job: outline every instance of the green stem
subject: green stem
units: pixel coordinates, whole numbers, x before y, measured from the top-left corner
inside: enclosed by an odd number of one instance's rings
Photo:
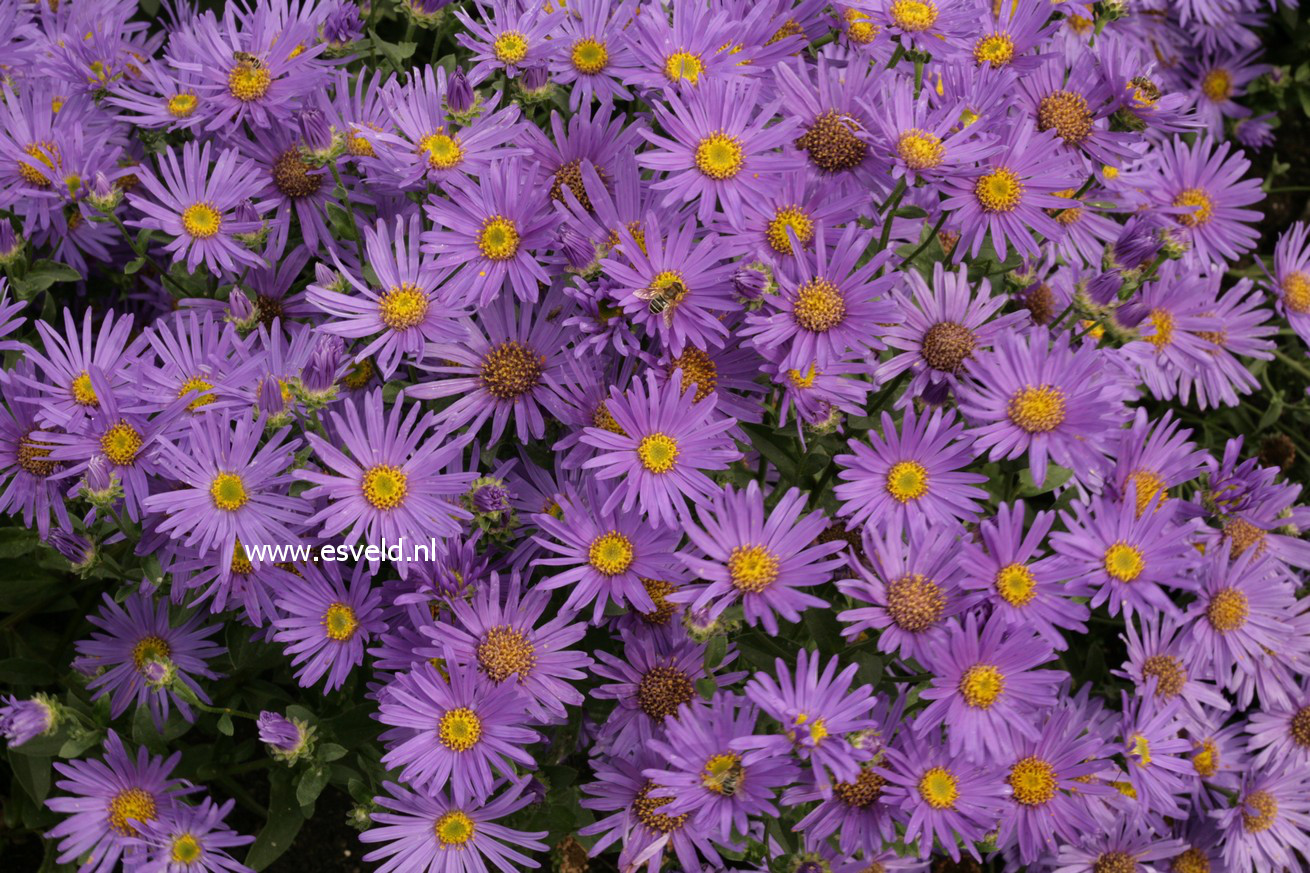
[[[1274,353],[1277,360],[1278,360],[1304,378],[1310,381],[1310,369],[1303,363],[1297,361],[1285,353],[1276,349]]]
[[[907,187],[905,178],[903,175],[898,181],[897,185],[887,201],[879,211],[883,216],[884,225],[881,233],[878,248],[879,252],[886,249],[890,236],[894,212],[901,200]]]
[[[1091,187],[1095,181],[1095,175],[1091,174],[1078,190],[1072,195],[1071,200],[1077,200],[1083,196]]]
[[[914,95],[917,101],[921,93],[924,68],[924,62],[922,58],[916,56],[914,61],[915,67],[915,74]]]
[[[148,245],[139,247],[135,237],[131,235],[121,220],[111,209],[100,213],[105,216],[115,225],[135,254],[147,262],[160,275],[162,279],[170,283],[184,296],[188,296],[189,292],[160,265],[148,252]]]
[[[336,158],[330,164],[335,184],[341,189],[341,198],[346,208],[353,226],[358,257],[361,267],[365,264],[365,257],[363,237],[351,198],[341,176]]]
[[[893,69],[905,53],[903,46],[898,44],[885,69]]]
[[[927,236],[915,250],[910,255],[903,259],[899,267],[903,267],[908,264],[921,255],[936,237],[944,223],[947,214],[943,212]]]

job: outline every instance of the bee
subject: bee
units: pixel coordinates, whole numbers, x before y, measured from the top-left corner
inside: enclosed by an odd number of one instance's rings
[[[702,780],[705,787],[725,797],[733,797],[743,781],[745,771],[739,760],[734,760],[728,767],[721,772],[712,774],[708,773],[703,776]]]
[[[233,51],[233,58],[240,64],[248,67],[253,70],[257,70],[263,68],[263,63],[261,59],[254,55],[243,51]]]
[[[637,298],[648,301],[648,311],[655,315],[662,315],[666,327],[671,327],[675,308],[688,293],[687,287],[679,280],[675,279],[661,287],[649,287],[635,291]]]

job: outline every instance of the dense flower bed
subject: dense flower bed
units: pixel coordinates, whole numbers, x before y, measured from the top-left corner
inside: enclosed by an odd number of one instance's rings
[[[0,0],[0,507],[11,519],[0,532],[0,731],[7,744],[0,850],[6,870],[167,871],[399,871],[765,870],[780,873],[994,870],[1064,873],[1276,873],[1310,868],[1310,553],[1301,488],[1310,449],[1310,263],[1302,143],[1310,91],[1306,27],[1295,7],[1207,0],[546,0],[269,0],[191,5],[184,0]]]

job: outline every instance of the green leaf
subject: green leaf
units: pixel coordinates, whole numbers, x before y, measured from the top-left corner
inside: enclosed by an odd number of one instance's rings
[[[232,736],[234,732],[234,726],[230,714],[224,713],[220,717],[217,723],[217,728],[219,732],[226,736]]]
[[[77,270],[66,264],[48,260],[37,260],[28,270],[21,279],[15,279],[13,283],[20,296],[27,299],[57,283],[64,282],[80,281],[83,277]]]
[[[1030,468],[1021,469],[1019,477],[1020,485],[1017,496],[1026,498],[1050,492],[1067,482],[1072,476],[1073,470],[1049,463],[1044,480],[1040,487],[1034,482]]]
[[[777,441],[775,432],[771,429],[760,425],[742,423],[740,427],[751,437],[751,446],[760,452],[778,471],[785,480],[796,481],[796,458]]]
[[[41,540],[35,531],[22,528],[5,528],[0,530],[0,559],[8,559],[28,554],[36,550]]]
[[[77,736],[68,738],[59,749],[58,756],[65,759],[70,759],[78,757],[88,749],[98,744],[101,740],[101,734],[97,731],[88,731]]]
[[[0,660],[0,684],[29,686],[34,685],[47,685],[56,682],[58,678],[58,673],[54,668],[45,662],[16,657]]]
[[[38,807],[42,805],[49,791],[51,780],[51,757],[40,757],[16,754],[11,750],[8,756],[9,762],[18,782],[22,785],[23,789]]]
[[[324,768],[313,768],[305,771],[299,780],[296,790],[296,799],[302,807],[308,806],[314,803],[319,795],[328,783],[329,779],[328,771]]]
[[[1278,420],[1283,411],[1284,405],[1284,401],[1282,392],[1277,392],[1271,398],[1269,404],[1262,415],[1257,425],[1256,430],[1261,431],[1265,430]]]
[[[264,870],[285,853],[292,844],[305,821],[300,804],[296,798],[297,789],[293,787],[290,771],[274,771],[270,778],[270,797],[267,822],[252,845],[245,859],[246,865],[257,871]]]
[[[696,687],[702,698],[708,701],[712,699],[718,688],[717,682],[713,679],[709,678],[703,678],[696,681]]]
[[[915,206],[903,206],[893,211],[892,215],[896,217],[909,219],[926,217],[928,214],[923,208]]]
[[[345,756],[348,751],[345,747],[332,743],[325,743],[319,747],[319,756],[325,762],[331,762],[339,759]]]
[[[143,257],[137,257],[126,264],[124,268],[124,273],[127,275],[133,275],[140,271],[145,266],[146,262]]]
[[[727,637],[722,634],[715,634],[707,643],[704,655],[703,664],[706,672],[710,673],[721,664],[727,652]]]

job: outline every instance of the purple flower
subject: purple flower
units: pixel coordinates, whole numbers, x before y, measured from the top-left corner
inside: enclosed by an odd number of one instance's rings
[[[1233,870],[1295,868],[1299,863],[1294,852],[1304,857],[1310,853],[1310,802],[1307,798],[1307,775],[1303,769],[1274,774],[1267,771],[1249,771],[1241,785],[1237,801],[1230,807],[1211,810],[1210,815],[1221,834],[1223,860]]]
[[[224,821],[236,802],[231,799],[220,805],[206,797],[197,807],[179,803],[170,816],[139,823],[130,842],[147,857],[133,865],[133,869],[148,873],[251,873],[251,869],[231,857],[227,850],[252,843],[255,837],[238,834],[226,825]]]
[[[778,633],[777,615],[789,621],[799,621],[801,610],[828,606],[826,601],[797,589],[826,583],[843,560],[832,557],[843,548],[840,542],[817,543],[816,539],[828,524],[826,515],[817,511],[801,517],[806,501],[800,489],[789,489],[765,517],[764,497],[757,482],[751,481],[744,492],[726,486],[709,505],[698,509],[700,526],[687,524],[685,532],[699,554],[681,554],[680,559],[702,582],[679,586],[669,597],[670,602],[686,603],[691,610],[708,610],[709,617],[716,618],[728,607],[741,602],[747,624],[761,624],[770,636]]]
[[[340,687],[354,667],[362,663],[367,641],[387,626],[382,616],[380,591],[372,589],[365,562],[358,563],[347,585],[336,562],[302,564],[303,577],[280,591],[276,603],[283,616],[273,621],[273,639],[282,644],[296,671],[296,677],[302,687],[310,688],[326,675],[325,690],[330,691]]]
[[[57,715],[51,701],[40,694],[28,700],[20,700],[9,694],[0,707],[0,733],[11,748],[22,745],[34,738],[52,733],[57,723]]]
[[[1190,147],[1181,139],[1167,140],[1154,155],[1154,170],[1143,179],[1143,188],[1150,202],[1170,215],[1177,224],[1175,235],[1191,249],[1200,264],[1235,260],[1256,244],[1258,233],[1249,225],[1260,219],[1261,212],[1247,207],[1264,199],[1259,180],[1245,177],[1251,163],[1239,152],[1232,152],[1230,143],[1217,144],[1213,138],[1203,137]]]

